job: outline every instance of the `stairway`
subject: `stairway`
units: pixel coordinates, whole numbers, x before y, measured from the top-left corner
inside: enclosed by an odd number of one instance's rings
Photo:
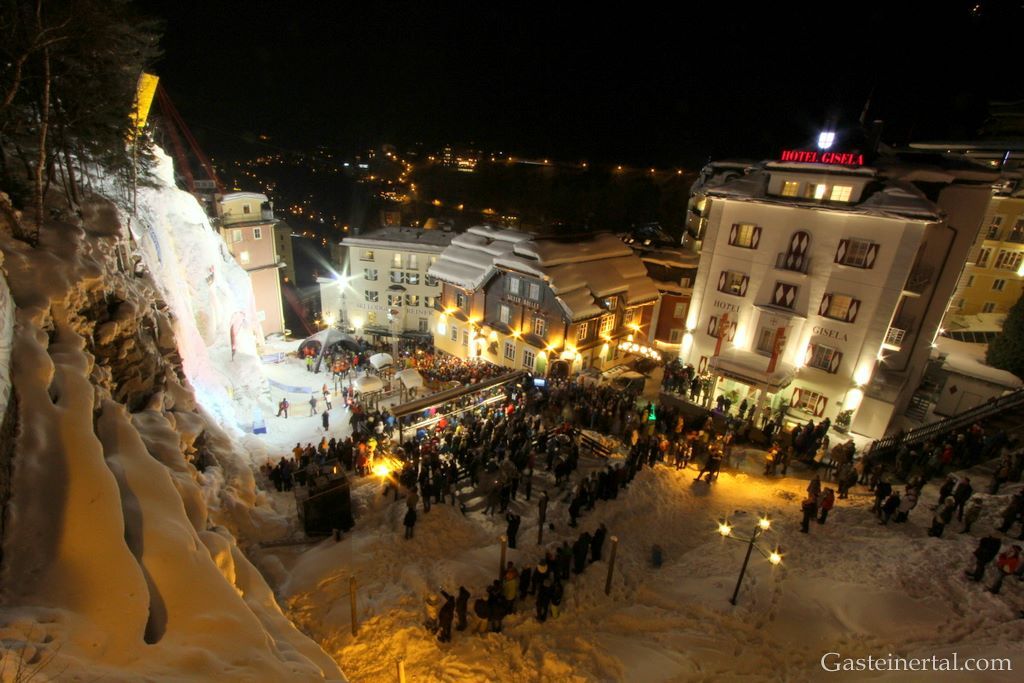
[[[906,416],[916,422],[920,423],[924,421],[931,403],[931,392],[918,390],[913,396],[905,413]]]

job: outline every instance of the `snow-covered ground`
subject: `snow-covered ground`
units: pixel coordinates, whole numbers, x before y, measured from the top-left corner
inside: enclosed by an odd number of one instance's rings
[[[986,513],[970,535],[951,525],[943,539],[926,537],[936,490],[929,486],[908,524],[880,526],[870,511],[871,496],[863,489],[838,504],[825,526],[813,524],[809,536],[799,533],[799,504],[807,484],[806,478],[763,478],[760,452],[751,450],[737,471],[725,472],[715,484],[694,482],[695,470],[645,469],[617,500],[599,502],[574,531],[567,526],[566,502],[554,496],[547,516],[556,529],[545,533],[545,547],[604,523],[620,540],[611,595],[603,594],[607,562],[595,564],[568,584],[562,615],[541,625],[533,617],[531,602],[506,619],[502,634],[475,634],[476,618],[448,644],[439,644],[422,626],[424,597],[442,587],[453,593],[463,584],[478,598],[497,573],[504,519],[482,515],[483,501],[469,496],[466,517],[451,505],[436,505],[420,517],[413,540],[402,539],[404,504],[381,496],[379,483],[369,478],[354,488],[357,527],[337,543],[330,539],[304,552],[271,550],[260,565],[276,567],[277,592],[291,617],[337,659],[352,681],[393,681],[397,658],[403,658],[410,680],[601,681],[780,680],[936,680],[934,673],[826,674],[819,665],[823,654],[836,651],[846,657],[901,655],[909,657],[1012,657],[1015,666],[1024,666],[1024,621],[1015,617],[1024,605],[1020,583],[1010,580],[998,597],[963,579],[979,534],[990,532],[1006,495],[986,501]],[[746,546],[716,534],[717,521],[729,517],[740,534],[749,532],[762,511],[775,521],[763,544],[782,547],[784,566],[775,569],[754,553],[736,608],[729,602]],[[508,550],[509,560],[534,565],[544,549],[536,544],[536,498],[528,504],[520,498],[512,507],[524,517],[518,550]],[[348,589],[350,576],[358,579],[359,635],[351,636]],[[977,674],[947,674],[955,680],[1009,680],[1006,674]],[[656,570],[650,559],[654,543],[663,548],[665,564]],[[546,476],[539,477],[534,496],[551,485]],[[586,460],[584,468],[602,464]]]

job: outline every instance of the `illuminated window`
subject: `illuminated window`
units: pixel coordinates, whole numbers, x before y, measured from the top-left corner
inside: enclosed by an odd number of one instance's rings
[[[824,199],[826,195],[827,187],[825,184],[813,183],[809,183],[806,188],[804,194],[805,198]]]
[[[827,308],[824,314],[827,317],[838,320],[847,320],[850,308],[854,299],[850,296],[838,294],[832,294]]]
[[[748,277],[743,273],[736,271],[722,271],[719,280],[719,291],[740,296],[744,296],[746,292]]]
[[[976,266],[981,267],[986,267],[992,251],[990,248],[983,248],[979,250],[978,256],[976,260]]]
[[[243,237],[241,229],[233,229],[232,232],[232,241],[235,243],[242,241]]]
[[[535,354],[532,350],[524,349],[523,356],[523,367],[528,370],[533,370],[535,361]]]
[[[239,254],[239,259],[241,264],[245,265],[250,263],[250,255],[249,251],[241,251]]]
[[[505,359],[514,361],[515,357],[515,344],[509,340],[504,343],[504,355]]]
[[[461,292],[456,292],[456,306],[461,309],[465,309],[467,301],[467,298],[465,294]]]
[[[758,227],[754,224],[750,223],[742,223],[733,225],[734,230],[730,234],[730,245],[750,249],[756,248],[756,236],[759,231]]]
[[[599,334],[602,336],[609,336],[613,330],[614,324],[614,315],[607,315],[602,317],[600,321]]]
[[[418,272],[406,272],[405,275],[406,279],[406,283],[410,285],[419,285],[420,281],[420,276]]]
[[[508,279],[508,290],[509,294],[518,296],[520,293],[520,279],[512,277]]]
[[[375,259],[373,250],[363,250],[361,254],[361,260],[368,261],[372,261]]]
[[[837,349],[815,343],[811,348],[810,358],[807,361],[807,366],[831,372],[833,363],[841,354]]]
[[[364,269],[364,279],[368,281],[378,281],[378,269]]]
[[[420,295],[408,294],[405,297],[405,304],[408,306],[420,306]]]
[[[462,345],[468,347],[470,335],[469,330],[464,330],[463,332],[462,341]]]
[[[392,260],[392,268],[402,268],[402,255],[399,253],[394,253]]]
[[[458,340],[458,329],[456,325],[452,325],[450,331],[450,338],[453,342]]]
[[[1011,250],[1000,250],[993,265],[994,268],[1009,270],[1017,270],[1020,266],[1024,256],[1024,252]]]
[[[374,310],[367,313],[367,319],[366,321],[367,325],[375,325],[377,322],[377,314]]]
[[[685,317],[687,312],[688,307],[685,302],[675,303],[674,307],[673,318],[681,319]]]
[[[998,215],[993,217],[989,225],[986,237],[989,240],[998,240],[1000,235],[1001,228],[1003,221],[1003,216]]]
[[[417,254],[409,254],[407,257],[407,268],[411,270],[418,270],[418,264],[419,262]]]
[[[587,321],[579,323],[577,330],[577,341],[583,341],[588,335],[589,329],[589,325]]]
[[[794,197],[798,196],[799,192],[800,183],[796,181],[784,181],[781,194],[787,197]]]
[[[389,307],[397,307],[402,306],[403,298],[402,294],[391,295],[389,294],[387,298],[387,303]]]
[[[539,337],[543,338],[545,334],[546,326],[546,322],[544,318],[540,317],[535,317],[533,324],[533,334]]]
[[[818,405],[824,395],[805,389],[801,389],[797,406],[801,410],[808,413],[816,414]]]
[[[770,327],[761,327],[758,333],[755,348],[760,354],[771,355],[774,349],[774,341],[776,330]]]
[[[869,241],[857,239],[846,240],[847,244],[845,253],[841,258],[839,262],[846,265],[862,268],[867,268],[869,253],[874,245]]]
[[[509,324],[511,317],[511,308],[507,305],[501,304],[499,307],[499,321],[507,325]]]
[[[390,273],[390,279],[391,283],[396,284],[403,284],[406,282],[405,277],[405,273],[402,271],[398,271],[392,270]]]
[[[832,187],[831,192],[829,197],[831,201],[841,201],[846,202],[850,201],[852,190],[852,186],[843,186],[837,185]]]
[[[540,294],[540,285],[536,283],[529,283],[529,298],[534,301],[539,301],[541,297]]]

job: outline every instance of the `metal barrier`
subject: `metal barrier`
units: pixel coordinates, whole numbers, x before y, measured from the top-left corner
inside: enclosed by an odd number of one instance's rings
[[[1024,404],[1024,389],[1020,389],[1012,393],[1008,394],[959,414],[915,429],[903,434],[898,434],[874,441],[868,452],[882,451],[894,448],[902,444],[914,444],[925,441],[933,437],[974,423],[979,420],[995,416],[1009,409]]]

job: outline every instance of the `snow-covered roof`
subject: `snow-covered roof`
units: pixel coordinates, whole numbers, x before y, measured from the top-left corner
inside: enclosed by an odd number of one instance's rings
[[[570,319],[577,320],[598,315],[607,310],[598,302],[603,298],[621,294],[628,306],[658,299],[658,287],[648,276],[642,261],[616,236],[604,233],[572,242],[539,238],[522,232],[478,226],[456,237],[429,271],[430,275],[448,283],[471,290],[479,289],[500,269],[522,273],[545,280]]]
[[[454,236],[453,233],[440,230],[429,230],[421,228],[405,227],[387,227],[363,234],[346,237],[340,242],[345,246],[361,246],[373,248],[400,248],[406,251],[423,251],[431,253],[438,253],[450,244]]]
[[[937,351],[940,356],[944,356],[943,369],[958,374],[977,379],[1011,389],[1021,388],[1024,384],[1022,380],[1012,373],[987,365],[984,361],[985,345],[963,342],[939,336],[936,341]]]

